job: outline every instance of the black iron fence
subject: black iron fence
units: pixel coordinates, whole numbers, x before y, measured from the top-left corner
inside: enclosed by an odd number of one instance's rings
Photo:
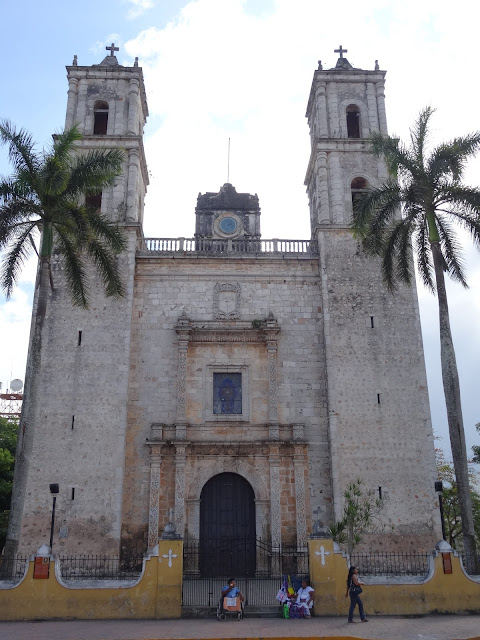
[[[29,558],[25,556],[18,556],[8,557],[0,556],[0,580],[17,582],[21,580],[24,576]]]
[[[186,540],[184,546],[184,569],[182,602],[183,606],[200,607],[215,607],[219,600],[221,592],[230,577],[235,577],[237,586],[245,598],[246,604],[253,606],[278,606],[276,595],[281,586],[284,576],[290,576],[298,582],[309,575],[309,563],[308,548],[295,545],[273,545],[260,539],[238,538],[228,539],[208,540],[208,544],[202,545],[195,541]]]
[[[260,539],[250,538],[213,539],[209,538],[204,544],[189,540],[184,542],[184,576],[191,577],[213,578],[230,576],[263,578],[280,577],[285,574],[308,575],[309,569],[308,548],[294,545],[273,545]]]
[[[130,558],[126,559],[117,557],[93,555],[73,556],[64,555],[59,558],[60,575],[65,581],[84,580],[134,580],[139,578],[143,567],[143,557]]]
[[[476,576],[480,575],[480,554],[475,555],[475,554],[468,553],[462,552],[461,555],[462,563],[465,570],[468,574]]]
[[[393,575],[398,576],[406,575],[417,576],[426,576],[429,572],[429,558],[431,554],[425,553],[421,554],[412,552],[373,552],[369,553],[354,553],[350,555],[350,564],[358,568],[359,573],[363,576]]]

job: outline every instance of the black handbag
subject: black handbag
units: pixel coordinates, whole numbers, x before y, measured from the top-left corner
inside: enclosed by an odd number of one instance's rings
[[[350,594],[353,595],[358,595],[362,593],[362,588],[359,586],[354,585],[352,584],[350,588]]]

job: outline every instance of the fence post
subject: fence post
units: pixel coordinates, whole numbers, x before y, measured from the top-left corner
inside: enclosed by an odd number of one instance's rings
[[[182,591],[183,571],[183,541],[180,539],[159,539],[158,546],[158,576],[156,606],[156,619],[181,618]]]
[[[313,538],[308,540],[310,575],[310,583],[315,592],[315,599],[318,599],[318,611],[323,615],[338,615],[342,608],[340,603],[341,599],[345,592],[345,588],[347,573],[345,558],[340,554],[335,552],[333,540],[329,538]],[[346,579],[342,583],[342,577]]]

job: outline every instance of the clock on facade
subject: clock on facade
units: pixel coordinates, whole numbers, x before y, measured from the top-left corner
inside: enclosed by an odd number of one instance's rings
[[[227,234],[231,234],[235,232],[237,228],[237,221],[232,217],[225,217],[220,220],[219,226],[222,232]]]

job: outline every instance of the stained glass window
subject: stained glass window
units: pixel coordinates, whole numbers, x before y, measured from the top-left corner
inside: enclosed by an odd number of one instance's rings
[[[242,414],[242,386],[241,373],[213,373],[213,414]]]

